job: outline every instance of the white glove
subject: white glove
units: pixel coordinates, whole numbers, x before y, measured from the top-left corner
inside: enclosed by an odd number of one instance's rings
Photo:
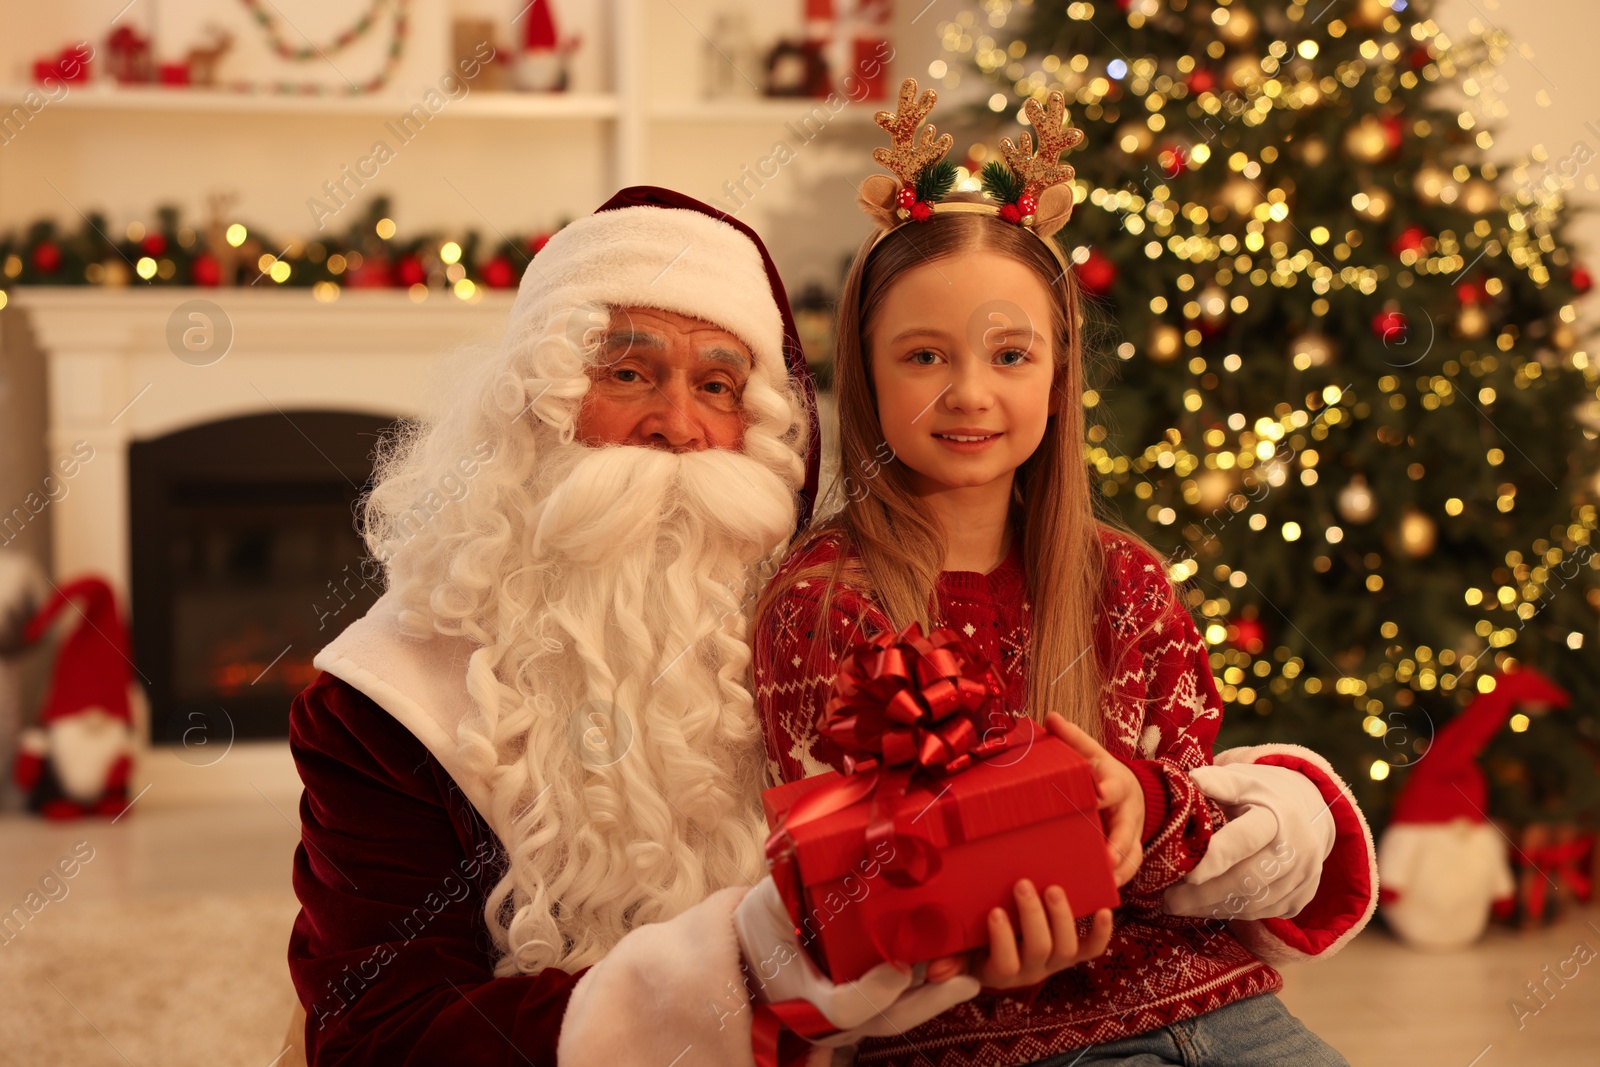
[[[761,984],[756,1000],[769,1003],[798,998],[809,1002],[842,1033],[812,1040],[814,1044],[830,1047],[853,1044],[865,1037],[893,1036],[919,1025],[979,993],[980,981],[971,975],[960,975],[939,983],[924,983],[922,964],[906,974],[889,963],[879,965],[853,981],[836,984],[823,975],[797,941],[791,920],[770,874],[748,892],[735,910],[734,923],[746,964]]]
[[[1312,900],[1318,890],[1323,862],[1331,852],[1336,838],[1334,819],[1315,784],[1301,773],[1284,767],[1246,763],[1196,768],[1188,773],[1198,789],[1222,807],[1230,821],[1212,835],[1204,858],[1183,880],[1164,891],[1165,910],[1170,914],[1230,920],[1251,920],[1273,917],[1294,917]]]

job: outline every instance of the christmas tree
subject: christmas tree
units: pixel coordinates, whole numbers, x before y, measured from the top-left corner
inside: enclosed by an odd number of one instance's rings
[[[1060,235],[1095,306],[1108,373],[1086,398],[1090,459],[1107,507],[1164,553],[1198,621],[1228,710],[1221,744],[1298,741],[1327,754],[1376,815],[1441,723],[1515,662],[1540,668],[1574,696],[1570,709],[1515,720],[1517,765],[1536,778],[1546,755],[1593,749],[1600,684],[1595,650],[1600,593],[1596,503],[1597,370],[1573,324],[1589,276],[1562,243],[1561,184],[1495,165],[1487,88],[1508,44],[1498,33],[1450,41],[1420,3],[1397,0],[1108,0],[1059,4],[990,0],[939,27],[948,56],[929,72],[946,83],[983,78],[991,137],[1015,128],[1018,100],[1060,89],[1086,141],[1074,154],[1078,208]],[[1515,819],[1578,817],[1594,791],[1543,790],[1540,812],[1495,812]],[[963,175],[974,175],[995,151],[981,142],[969,149]]]

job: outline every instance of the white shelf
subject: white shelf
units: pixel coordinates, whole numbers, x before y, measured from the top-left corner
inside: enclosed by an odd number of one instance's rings
[[[128,111],[150,113],[192,113],[287,115],[399,116],[421,101],[392,91],[355,96],[252,93],[213,89],[151,86],[90,85],[71,89],[65,96],[46,105],[44,110]],[[547,120],[600,120],[616,118],[620,110],[617,98],[610,94],[527,93],[477,90],[460,99],[446,103],[437,115],[482,118],[513,118]],[[0,86],[0,107],[7,111],[20,105],[33,86]]]
[[[687,123],[699,122],[712,123],[742,122],[753,123],[780,123],[812,117],[818,109],[829,116],[829,124],[872,125],[874,116],[878,110],[892,110],[893,101],[867,101],[847,104],[836,112],[830,112],[826,100],[806,97],[752,99],[664,101],[655,103],[650,110],[650,117],[654,120]]]

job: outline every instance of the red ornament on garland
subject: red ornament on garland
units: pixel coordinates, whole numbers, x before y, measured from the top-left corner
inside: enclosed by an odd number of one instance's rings
[[[399,260],[397,266],[397,274],[398,284],[405,287],[426,283],[426,271],[419,259],[413,255],[406,255]]]
[[[47,240],[41,242],[34,249],[31,257],[34,268],[42,273],[52,273],[59,268],[62,258],[59,246],[52,241]]]
[[[1252,654],[1259,654],[1265,647],[1265,629],[1258,619],[1248,618],[1241,618],[1231,621],[1230,626],[1234,634],[1233,645]]]
[[[1118,276],[1117,265],[1109,258],[1092,248],[1083,262],[1073,265],[1079,282],[1086,291],[1095,296],[1104,296],[1112,289]]]
[[[1592,287],[1592,277],[1589,271],[1582,266],[1575,265],[1572,270],[1570,278],[1571,284],[1576,293],[1583,294],[1589,292]]]
[[[514,268],[508,259],[503,256],[498,256],[486,263],[482,273],[485,284],[493,288],[509,288],[516,284],[516,278]]]
[[[192,283],[197,286],[208,287],[214,287],[221,284],[221,267],[219,261],[213,256],[208,253],[201,253],[192,261],[190,269]]]
[[[141,241],[141,248],[148,257],[159,257],[167,250],[167,243],[165,237],[159,233],[150,233]]]
[[[1393,242],[1392,249],[1396,255],[1406,251],[1417,253],[1421,252],[1430,235],[1422,227],[1413,225],[1405,229]]]
[[[1404,314],[1397,310],[1385,310],[1376,314],[1371,321],[1371,327],[1374,334],[1385,343],[1403,341],[1407,334],[1408,322]]]
[[[1390,153],[1397,151],[1401,146],[1403,139],[1403,121],[1398,115],[1385,116],[1381,121],[1386,145]]]
[[[1169,145],[1161,150],[1158,156],[1158,162],[1164,176],[1169,179],[1176,178],[1186,171],[1188,164],[1187,150],[1181,145]]]

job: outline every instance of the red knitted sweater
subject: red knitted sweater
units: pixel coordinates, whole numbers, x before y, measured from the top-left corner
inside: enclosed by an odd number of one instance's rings
[[[1140,1034],[1253,995],[1281,989],[1280,975],[1253,955],[1220,923],[1163,914],[1161,891],[1196,866],[1223,814],[1188,780],[1188,770],[1209,763],[1222,709],[1203,641],[1156,558],[1123,537],[1106,532],[1106,610],[1095,618],[1097,648],[1103,679],[1103,745],[1132,768],[1145,789],[1144,864],[1123,890],[1109,947],[1101,957],[1058,973],[1034,988],[978,997],[894,1039],[870,1039],[861,1045],[859,1062],[940,1067],[1021,1065],[1063,1051]],[[803,581],[783,593],[756,621],[753,664],[772,780],[789,781],[827,769],[827,743],[815,729],[838,665],[836,656],[890,626],[878,605],[847,590],[836,590],[824,638],[820,617],[823,583]],[[1025,704],[1032,611],[1020,547],[992,572],[948,571],[940,575],[934,624],[962,631],[995,663],[1007,685],[1006,704],[1016,714]],[[836,559],[839,540],[826,539],[791,554],[773,578],[776,583],[800,568]]]

